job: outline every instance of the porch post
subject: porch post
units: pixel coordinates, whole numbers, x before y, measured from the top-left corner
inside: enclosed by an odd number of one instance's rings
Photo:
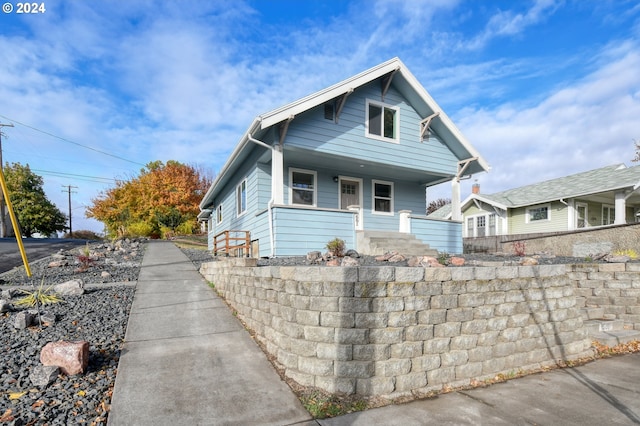
[[[284,204],[283,188],[284,184],[283,176],[284,172],[283,167],[283,152],[282,145],[278,144],[275,144],[272,150],[272,185],[271,189],[273,204],[280,205]]]
[[[626,198],[624,192],[615,192],[615,218],[614,225],[622,224],[626,224]]]
[[[451,211],[451,220],[456,221],[460,221],[462,220],[460,200],[460,183],[458,179],[454,178],[451,183],[452,184]]]
[[[410,215],[412,211],[410,210],[400,210],[399,213],[399,232],[402,233],[411,233],[411,228]]]

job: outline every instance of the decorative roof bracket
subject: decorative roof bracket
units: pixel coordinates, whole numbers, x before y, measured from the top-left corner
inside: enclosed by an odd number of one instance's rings
[[[381,100],[384,101],[385,96],[391,84],[393,77],[397,71],[401,68],[398,67],[393,71],[388,74],[381,79],[382,92],[381,93]]]
[[[294,115],[290,115],[287,120],[283,121],[279,126],[279,132],[280,136],[279,141],[279,145],[282,146],[287,133],[290,122],[296,117]]]
[[[353,93],[354,89],[350,88],[348,91],[341,96],[340,97],[337,102],[337,106],[335,116],[335,123],[337,124],[339,121],[339,117],[344,106],[346,102],[347,97],[352,93]]]
[[[426,134],[427,138],[428,137],[430,133],[429,128],[432,121],[432,120],[440,115],[439,111],[432,114],[420,122],[421,128],[421,141],[424,140]]]
[[[479,158],[477,157],[472,157],[467,159],[459,161],[458,164],[458,170],[456,176],[456,180],[459,182],[461,179],[461,177],[466,169],[472,162],[477,160]]]

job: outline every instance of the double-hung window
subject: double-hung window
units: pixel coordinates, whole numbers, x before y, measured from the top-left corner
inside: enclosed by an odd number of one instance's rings
[[[373,203],[373,212],[380,214],[393,214],[393,182],[375,181],[372,181]]]
[[[299,169],[290,169],[290,204],[316,206],[316,185],[317,175],[315,171],[311,171]]]
[[[246,212],[247,208],[247,183],[246,178],[238,185],[236,191],[236,195],[237,215],[240,216]]]
[[[602,225],[611,225],[615,223],[615,207],[611,205],[603,205],[602,208]]]
[[[392,106],[367,100],[366,109],[366,136],[393,142],[398,142],[398,121],[399,112],[397,108]]]
[[[216,223],[219,224],[222,222],[223,218],[223,211],[222,206],[221,204],[216,207]]]

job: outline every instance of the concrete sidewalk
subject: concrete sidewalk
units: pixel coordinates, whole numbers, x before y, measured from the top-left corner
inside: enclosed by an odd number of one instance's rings
[[[284,425],[304,423],[312,418],[289,388],[280,378],[263,353],[230,310],[207,284],[189,259],[171,242],[152,241],[147,246],[133,302],[107,424],[115,426],[148,425]]]
[[[448,393],[432,399],[385,407],[323,420],[313,420],[290,389],[280,378],[265,356],[230,310],[207,284],[189,260],[173,243],[152,241],[148,244],[136,290],[115,386],[108,425],[297,425],[301,426],[394,425],[578,425],[583,426],[640,424],[640,353],[597,361],[577,368],[559,370],[533,375],[484,388]]]

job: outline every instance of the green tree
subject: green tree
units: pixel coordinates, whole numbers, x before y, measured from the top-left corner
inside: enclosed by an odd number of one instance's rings
[[[20,226],[21,233],[26,237],[30,237],[35,233],[50,235],[58,231],[63,231],[67,229],[67,216],[60,211],[46,196],[42,186],[44,182],[42,177],[32,172],[28,164],[25,166],[19,163],[6,163],[3,170],[13,208]]]

